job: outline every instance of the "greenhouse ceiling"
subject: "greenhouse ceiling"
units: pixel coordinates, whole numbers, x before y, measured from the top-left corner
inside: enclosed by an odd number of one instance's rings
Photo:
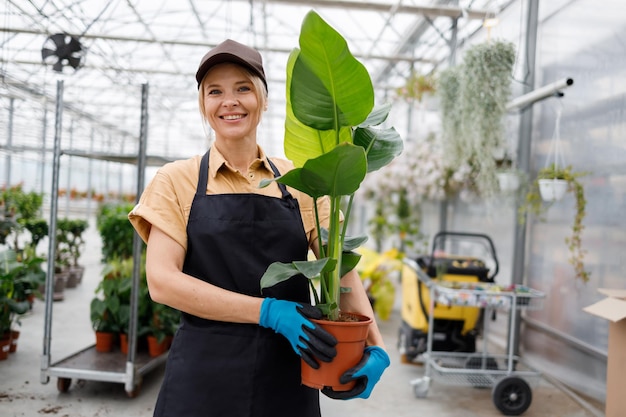
[[[0,101],[2,105],[2,137],[9,128],[16,133],[8,146],[6,141],[0,141],[0,150],[41,148],[42,138],[54,134],[55,104],[63,98],[63,143],[65,148],[122,153],[135,153],[140,130],[142,85],[148,96],[148,153],[168,157],[186,157],[205,149],[207,141],[197,108],[197,87],[194,75],[200,59],[209,48],[229,37],[255,47],[263,54],[270,91],[270,109],[265,117],[260,141],[273,155],[282,152],[285,69],[288,53],[297,46],[301,22],[308,11],[314,9],[345,37],[351,50],[369,70],[381,101],[388,101],[412,71],[427,73],[448,62],[452,45],[461,42],[482,26],[484,19],[497,16],[511,1],[501,0],[420,1],[410,0],[340,1],[236,0],[3,0],[1,4]],[[60,48],[75,48],[74,58],[55,66]]]

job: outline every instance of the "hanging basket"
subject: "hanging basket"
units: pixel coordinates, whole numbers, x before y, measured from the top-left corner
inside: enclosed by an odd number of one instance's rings
[[[519,187],[520,183],[520,179],[518,174],[514,172],[500,172],[496,174],[499,186],[500,192],[511,192],[516,191]]]
[[[566,180],[553,178],[555,179],[539,179],[538,182],[540,194],[544,202],[553,202],[561,200],[566,192],[568,184]]]

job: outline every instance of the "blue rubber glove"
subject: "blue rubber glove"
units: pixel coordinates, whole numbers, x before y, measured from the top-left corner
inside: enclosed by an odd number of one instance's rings
[[[340,383],[344,384],[356,379],[356,384],[353,389],[346,391],[335,391],[330,388],[326,388],[322,389],[322,393],[331,398],[336,399],[350,399],[359,398],[368,399],[375,385],[379,380],[383,372],[390,364],[390,360],[385,350],[377,346],[370,346],[365,348],[363,356],[360,362],[354,367],[345,372],[340,378]]]
[[[329,362],[336,356],[336,348],[337,340],[328,332],[312,322],[307,318],[322,319],[322,313],[319,308],[306,304],[270,298],[265,298],[261,307],[259,325],[263,327],[270,328],[288,339],[294,351],[310,366],[315,369],[319,368],[318,360]]]

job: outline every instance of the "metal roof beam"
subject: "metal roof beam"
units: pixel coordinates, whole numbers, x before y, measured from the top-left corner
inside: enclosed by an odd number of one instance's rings
[[[478,19],[484,19],[488,14],[493,15],[493,11],[465,9],[459,7],[439,6],[423,6],[395,5],[384,3],[330,0],[315,0],[306,2],[306,6],[336,8],[360,10],[366,10],[380,12],[388,12],[393,9],[396,13],[417,14],[432,17],[440,17]],[[294,0],[266,0],[266,3],[273,3],[299,6],[303,6],[302,1]]]
[[[154,43],[189,46],[211,47],[216,45],[211,45],[204,41],[199,41],[161,40],[157,41],[148,38],[126,37],[92,34],[79,35],[68,33],[66,35],[80,37],[87,39],[99,39],[126,42]],[[361,56],[361,58],[373,59],[377,60],[396,61],[423,62],[430,63],[431,61],[409,56],[397,55],[391,56],[371,55]],[[51,33],[30,29],[18,28],[0,27],[0,32],[4,32],[29,34],[49,36]],[[288,48],[278,48],[264,47],[263,50],[269,52],[273,52],[289,54],[292,49]],[[144,72],[155,72],[152,70],[147,70]],[[41,61],[36,63],[41,66]],[[124,68],[125,72],[130,70]],[[359,55],[355,54],[358,58]]]

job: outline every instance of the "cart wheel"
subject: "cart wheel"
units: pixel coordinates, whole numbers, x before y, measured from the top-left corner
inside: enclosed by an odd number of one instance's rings
[[[492,393],[492,399],[496,407],[502,414],[506,415],[515,416],[520,415],[528,409],[532,401],[532,392],[530,386],[522,378],[511,376],[503,379],[496,384]]]
[[[138,385],[135,385],[134,389],[130,391],[126,391],[128,398],[136,398],[139,394],[141,390],[141,384],[136,384]]]
[[[415,380],[411,381],[411,384],[413,388],[414,394],[416,398],[425,398],[428,394],[430,382],[430,377],[423,377]]]
[[[72,381],[70,378],[58,378],[57,381],[57,387],[58,391],[64,393],[68,392],[69,389]]]

